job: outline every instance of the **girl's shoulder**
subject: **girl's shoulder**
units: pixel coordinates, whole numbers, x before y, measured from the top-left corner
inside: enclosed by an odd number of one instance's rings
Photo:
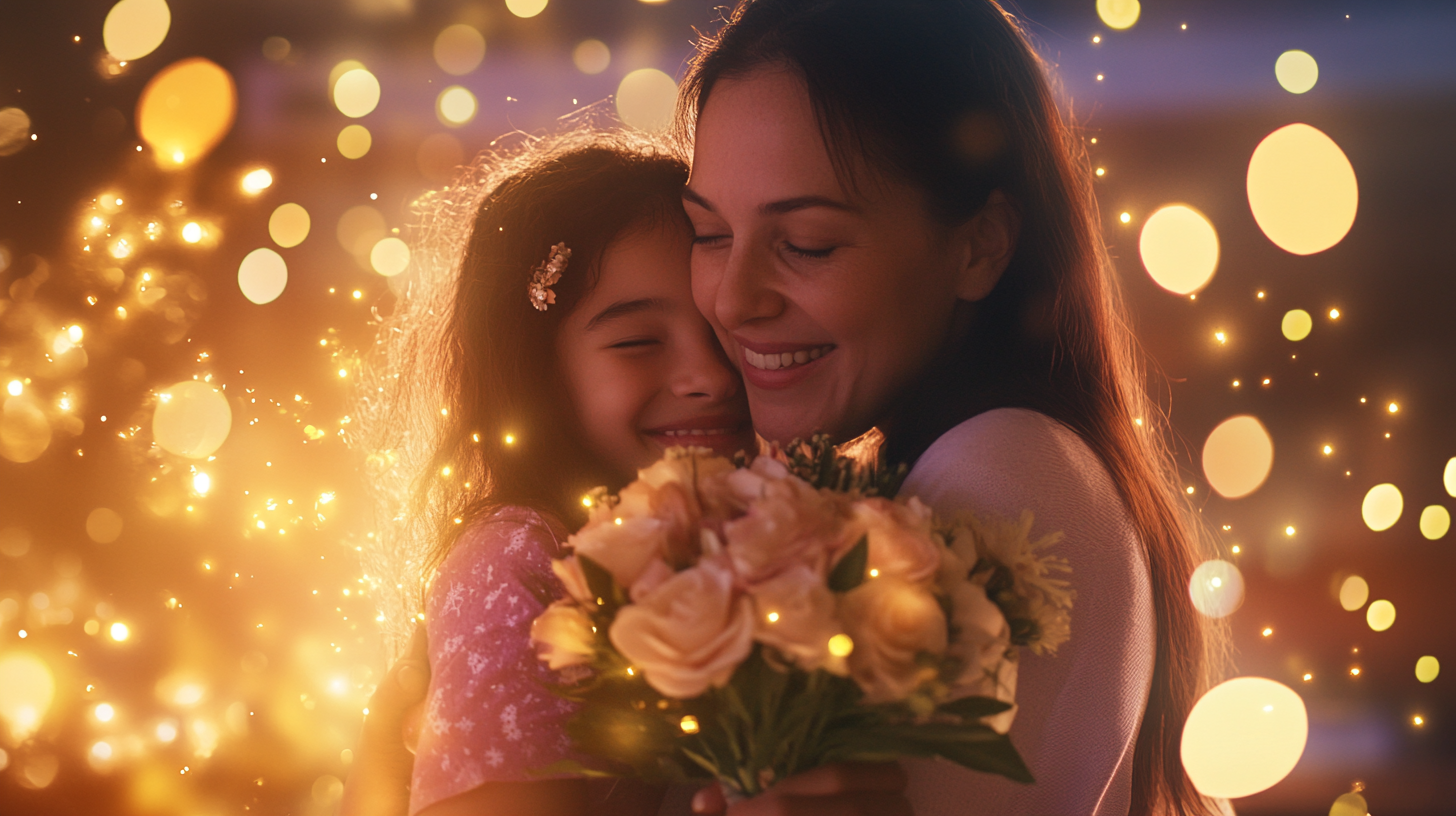
[[[440,566],[434,582],[437,586],[449,578],[466,579],[490,574],[499,575],[511,572],[550,572],[550,560],[560,556],[568,535],[563,525],[551,515],[524,506],[506,505],[471,523],[461,534]]]

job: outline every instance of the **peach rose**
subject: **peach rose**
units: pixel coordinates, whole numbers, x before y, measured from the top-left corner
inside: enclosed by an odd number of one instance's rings
[[[569,601],[556,601],[531,623],[530,637],[535,645],[538,657],[547,662],[551,669],[556,670],[588,663],[595,652],[595,636],[591,619],[582,608]]]
[[[781,479],[764,479],[756,484],[759,494],[748,508],[747,514],[724,525],[725,549],[743,580],[750,585],[764,581],[795,564],[806,564],[823,576],[831,562],[855,543],[848,522],[847,499],[843,494],[817,490],[796,477],[787,476]]]
[[[848,673],[845,657],[832,655],[828,650],[829,639],[844,632],[836,614],[836,598],[825,584],[823,577],[806,565],[796,564],[751,589],[755,614],[755,639],[782,652],[790,663],[806,671],[822,668],[842,676]]]
[[[882,498],[872,497],[855,502],[853,506],[854,520],[868,538],[868,566],[883,576],[897,577],[915,583],[928,582],[941,566],[941,554],[946,548],[932,536],[932,511],[913,496],[904,504]]]
[[[989,600],[982,585],[971,581],[963,580],[948,586],[951,608],[953,636],[946,653],[962,661],[962,670],[951,686],[948,697],[954,699],[970,696],[985,696],[1014,704],[1017,673],[1015,654],[1011,649],[1009,625],[999,607]],[[1000,733],[1006,733],[1017,710],[1013,708],[985,719],[988,725]]]
[[[583,604],[590,604],[594,602],[594,598],[579,562],[574,555],[563,559],[552,560],[552,570],[563,585],[569,597]]]
[[[751,651],[753,639],[753,616],[751,600],[735,593],[733,571],[723,558],[704,558],[698,565],[677,573],[643,596],[640,602],[621,608],[610,629],[609,638],[623,656],[642,671],[652,688],[669,697],[690,698],[700,695],[711,686],[722,686]]]
[[[663,557],[667,550],[667,524],[661,519],[645,516],[626,517],[618,516],[619,522],[590,523],[567,541],[578,555],[588,557],[611,573],[621,586],[630,587],[653,560]]]
[[[939,656],[945,653],[947,646],[947,623],[938,600],[922,586],[893,576],[883,576],[867,580],[841,598],[840,616],[854,645],[848,659],[849,671],[864,693],[867,703],[880,703],[903,699],[936,673],[934,668],[918,665],[917,656],[924,652]]]

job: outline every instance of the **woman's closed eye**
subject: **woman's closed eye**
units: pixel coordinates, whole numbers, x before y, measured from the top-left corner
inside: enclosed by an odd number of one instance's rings
[[[731,236],[724,234],[706,234],[700,235],[694,234],[693,241],[694,246],[702,246],[711,247],[721,245],[729,240]]]
[[[785,242],[784,247],[785,251],[791,254],[802,258],[811,259],[821,259],[829,257],[837,247],[831,245],[823,247],[804,247]]]

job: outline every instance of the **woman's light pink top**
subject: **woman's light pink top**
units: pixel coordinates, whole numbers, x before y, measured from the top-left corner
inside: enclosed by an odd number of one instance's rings
[[[506,507],[470,529],[459,539],[439,570],[425,604],[431,678],[412,779],[410,814],[488,782],[541,780],[533,772],[563,759],[588,760],[572,752],[564,727],[575,706],[552,694],[547,687],[561,679],[537,659],[529,637],[531,623],[545,607],[533,588],[545,588],[555,597],[565,596],[549,565],[565,538],[565,532],[538,513],[522,507]]]
[[[915,760],[904,763],[910,775],[910,797],[917,816],[960,814],[1102,816],[1125,816],[1129,808],[1133,751],[1150,684],[1154,655],[1154,617],[1148,568],[1131,519],[1102,461],[1076,433],[1045,415],[1025,409],[995,409],[969,419],[939,438],[917,462],[900,493],[917,496],[943,516],[962,511],[1016,518],[1027,508],[1035,514],[1034,537],[1061,530],[1065,538],[1051,550],[1069,559],[1076,598],[1072,612],[1071,638],[1053,657],[1023,654],[1019,668],[1018,711],[1009,735],[1038,781],[1028,787],[994,776],[975,773],[943,761]]]

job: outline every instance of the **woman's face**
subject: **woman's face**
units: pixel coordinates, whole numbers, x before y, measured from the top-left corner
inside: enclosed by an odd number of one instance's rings
[[[696,235],[692,253],[692,291],[697,304],[744,378],[755,429],[766,438],[783,442],[823,430],[842,440],[866,431],[921,374],[950,336],[953,314],[969,257],[959,228],[945,227],[930,215],[919,190],[863,164],[855,168],[853,189],[837,175],[802,80],[792,71],[769,68],[714,84],[698,123],[691,178],[683,198]]]
[[[727,360],[712,331],[693,304],[689,279],[690,233],[675,221],[629,231],[614,241],[603,254],[597,284],[563,321],[557,336],[556,350],[574,408],[589,447],[623,479],[660,458],[668,446],[705,446],[724,456],[754,446],[741,379]]]

